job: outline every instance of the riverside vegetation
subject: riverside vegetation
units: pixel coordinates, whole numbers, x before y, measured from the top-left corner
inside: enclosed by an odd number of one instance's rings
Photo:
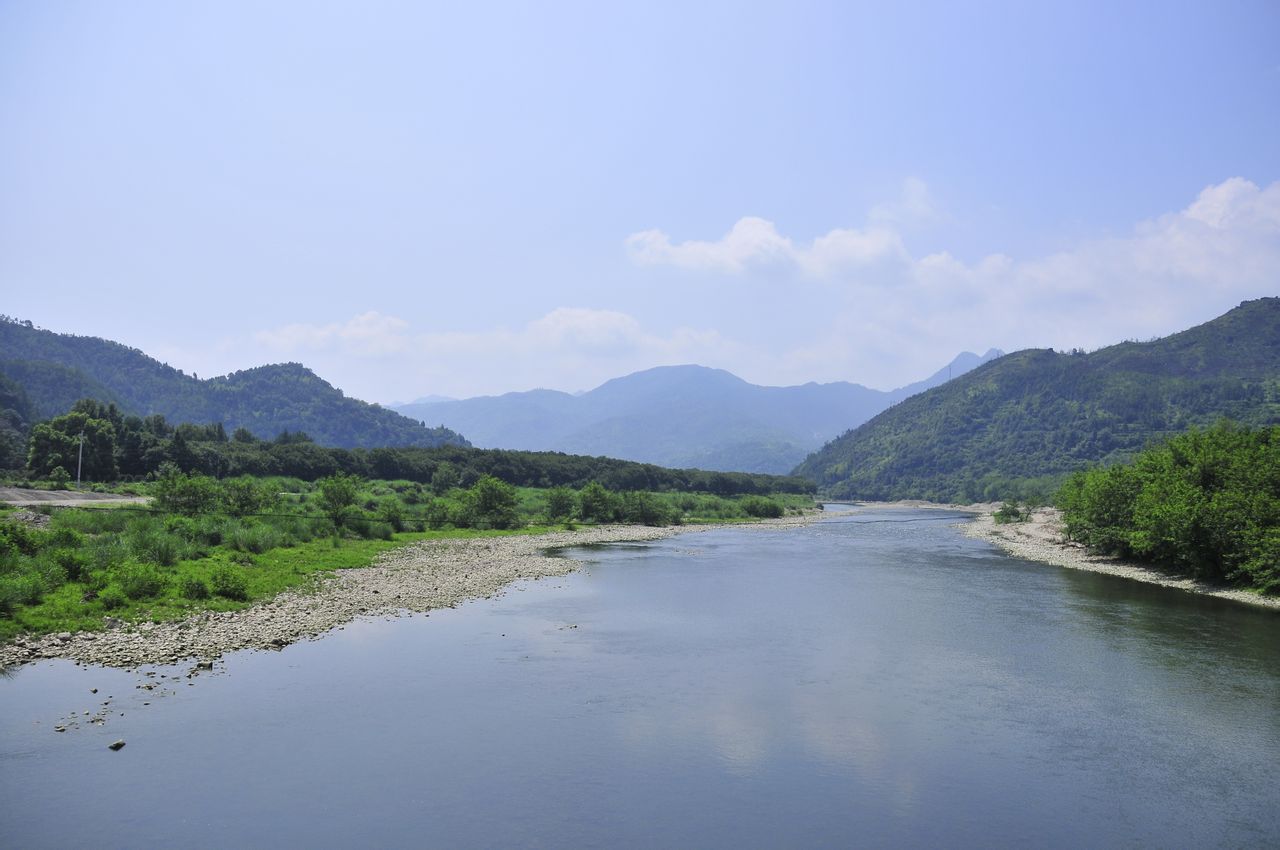
[[[1160,566],[1211,583],[1227,583],[1271,594],[1280,593],[1280,426],[1253,429],[1224,422],[1208,429],[1196,429],[1141,452],[1131,463],[1079,472],[1070,478],[1057,496],[1067,535],[1093,551]]]
[[[460,486],[456,468],[442,467],[430,485],[405,480],[369,481],[341,472],[310,483],[293,477],[217,479],[166,465],[154,481],[133,485],[131,490],[153,495],[153,507],[49,509],[41,527],[26,522],[0,521],[0,641],[24,632],[37,633],[101,629],[108,620],[176,620],[200,610],[230,611],[308,582],[318,573],[366,565],[385,550],[423,539],[545,532],[549,527],[622,522],[655,525],[776,517],[812,506],[811,498],[795,494],[726,496],[692,492],[613,491],[596,481],[577,489],[516,487],[493,476],[483,476],[467,487]]]

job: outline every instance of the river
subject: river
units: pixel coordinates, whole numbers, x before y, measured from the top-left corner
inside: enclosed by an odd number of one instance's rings
[[[809,527],[766,531],[720,530],[572,553],[588,565],[572,575],[516,585],[502,596],[420,616],[360,621],[280,652],[234,653],[200,676],[186,678],[191,665],[130,672],[50,662],[28,665],[0,682],[0,847],[432,846],[437,847],[1275,846],[1280,839],[1280,615],[1187,593],[1017,560],[960,533],[938,512],[901,509],[832,517]]]

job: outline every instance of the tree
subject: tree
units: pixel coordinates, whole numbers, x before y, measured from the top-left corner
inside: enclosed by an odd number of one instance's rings
[[[457,467],[449,461],[443,461],[436,468],[431,477],[431,488],[433,493],[438,496],[442,496],[459,485],[460,477]]]
[[[162,510],[179,513],[191,516],[212,511],[217,506],[220,494],[217,482],[210,477],[198,474],[188,474],[182,471],[173,463],[167,463],[162,466],[153,491],[155,505]]]
[[[519,523],[517,510],[515,489],[510,485],[492,476],[486,475],[479,479],[474,486],[467,491],[464,503],[466,515],[471,525],[484,528],[505,529],[516,527]]]
[[[574,511],[575,501],[573,492],[565,487],[556,487],[546,491],[546,518],[551,521],[556,521],[568,519]]]
[[[579,516],[584,520],[603,523],[614,521],[616,511],[616,499],[613,494],[596,481],[591,481],[580,492],[578,497],[579,505]]]
[[[70,472],[76,469],[81,459],[80,442],[83,434],[83,462],[81,466],[82,478],[86,480],[105,481],[115,480],[119,474],[115,459],[115,429],[108,420],[91,418],[83,412],[72,412],[33,427],[29,443],[28,466],[36,476],[46,476],[56,467],[61,467]]]
[[[333,523],[336,531],[340,530],[355,503],[361,481],[358,477],[343,473],[337,473],[321,479],[317,483],[320,492],[319,501],[322,510]]]

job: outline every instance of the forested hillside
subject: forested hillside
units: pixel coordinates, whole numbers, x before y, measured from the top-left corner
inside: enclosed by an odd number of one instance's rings
[[[407,415],[444,424],[467,435],[477,446],[533,450],[551,450],[623,458],[669,466],[784,474],[825,441],[901,399],[939,384],[1001,354],[994,350],[981,357],[965,352],[926,380],[894,390],[882,391],[847,382],[781,387],[756,386],[724,370],[692,365],[659,367],[617,378],[578,396],[546,389],[461,400],[416,403],[396,408]]]
[[[614,490],[705,492],[723,496],[778,493],[811,493],[814,485],[804,479],[769,475],[666,468],[604,457],[482,449],[453,445],[432,448],[414,447],[343,448],[319,446],[301,432],[285,432],[270,440],[261,440],[242,427],[229,434],[221,425],[170,424],[158,414],[145,418],[124,415],[114,407],[83,399],[67,414],[34,425],[32,431],[29,472],[38,479],[66,482],[80,467],[86,482],[152,479],[170,464],[185,473],[196,473],[221,478],[240,476],[285,476],[310,481],[340,473],[363,477],[428,483],[447,489],[456,485],[469,486],[484,476],[492,476],[513,485],[544,488],[563,486],[580,488],[593,481]],[[84,434],[84,446],[81,454],[79,436]]]
[[[466,445],[465,439],[448,429],[433,428],[389,410],[347,396],[298,363],[265,366],[204,380],[163,364],[140,351],[105,339],[58,334],[4,317],[0,321],[0,372],[22,387],[38,419],[65,413],[79,398],[91,398],[116,405],[124,413],[145,417],[155,413],[176,422],[221,422],[228,431],[241,427],[270,438],[284,431],[305,431],[319,444],[342,447]]]
[[[1254,426],[1280,423],[1280,297],[1246,302],[1218,319],[1172,336],[1148,342],[1127,342],[1090,353],[1025,350],[1003,357],[949,383],[902,402],[825,446],[795,469],[832,497],[876,499],[916,498],[969,501],[1050,493],[1065,474],[1092,464],[1128,459],[1152,441],[1225,418]]]

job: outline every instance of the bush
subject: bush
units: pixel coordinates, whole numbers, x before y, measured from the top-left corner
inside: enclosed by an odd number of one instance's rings
[[[165,464],[160,475],[155,484],[153,492],[155,506],[162,510],[189,515],[194,515],[209,512],[217,506],[220,496],[220,489],[215,480],[207,476],[196,474],[189,475],[180,471],[177,467],[171,464]]]
[[[99,592],[97,599],[105,610],[111,611],[120,609],[127,605],[128,598],[121,588],[114,585],[110,585]]]
[[[784,512],[782,505],[771,499],[758,496],[747,496],[741,500],[741,506],[747,515],[754,518],[778,518],[783,516]]]
[[[165,589],[168,579],[154,565],[136,562],[127,562],[116,569],[116,576],[121,590],[128,599],[137,600],[155,597]]]
[[[269,511],[274,508],[278,500],[276,488],[268,482],[258,482],[248,476],[221,482],[221,499],[223,510],[233,516],[240,517]]]
[[[179,538],[159,530],[144,527],[139,529],[128,538],[129,547],[135,557],[148,562],[162,566],[172,566],[182,557],[185,548]]]
[[[355,476],[339,473],[319,480],[318,483],[320,508],[333,524],[335,529],[341,529],[357,499],[360,479]]]
[[[404,531],[404,512],[399,502],[394,499],[387,499],[377,504],[375,515],[379,521],[385,523],[396,532]]]
[[[89,560],[88,556],[83,550],[75,549],[56,549],[49,554],[63,570],[68,581],[78,581],[88,572]]]
[[[257,554],[261,554],[279,546],[282,538],[279,532],[271,526],[256,524],[244,524],[233,530],[230,537],[229,544],[235,550]]]
[[[209,598],[210,592],[208,584],[200,577],[188,574],[184,574],[179,577],[179,591],[184,598],[191,600],[202,600]]]
[[[546,501],[546,509],[545,516],[550,521],[558,521],[566,519],[573,514],[575,506],[574,492],[565,487],[556,487],[547,491],[545,495]]]
[[[15,574],[0,576],[0,615],[9,616],[18,605],[33,605],[40,601],[44,592],[43,582],[38,574],[31,572],[24,572]]]
[[[1029,508],[1024,511],[1015,502],[1005,501],[999,509],[993,513],[993,518],[996,524],[1005,524],[1015,522],[1024,522],[1030,518],[1031,512]]]
[[[228,565],[224,565],[216,568],[211,577],[211,587],[213,592],[218,595],[231,600],[244,601],[248,599],[248,582],[247,577],[242,569]]]

